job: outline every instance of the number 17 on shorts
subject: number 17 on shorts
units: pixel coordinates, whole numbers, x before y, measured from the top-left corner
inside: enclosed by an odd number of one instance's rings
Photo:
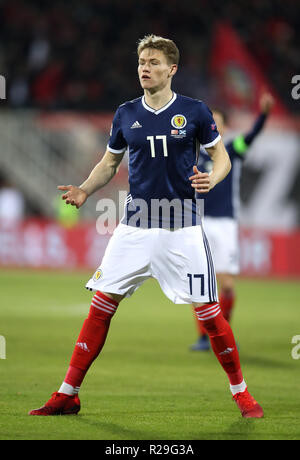
[[[204,287],[204,274],[195,274],[187,273],[187,276],[189,280],[189,284],[190,294],[192,296],[194,291],[195,293],[197,290],[197,294],[201,296],[204,296],[205,292]]]

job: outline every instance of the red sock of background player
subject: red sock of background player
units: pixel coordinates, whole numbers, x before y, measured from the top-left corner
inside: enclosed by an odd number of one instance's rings
[[[202,323],[202,321],[199,321],[196,313],[195,309],[194,309],[196,324],[197,329],[199,337],[207,336],[207,332],[204,327]]]
[[[229,322],[230,322],[231,316],[235,301],[235,293],[233,289],[227,290],[223,289],[220,294],[220,305],[224,318]]]
[[[63,383],[58,392],[72,395],[78,393],[82,382],[88,370],[92,363],[98,356],[105,342],[109,328],[111,319],[119,304],[102,293],[97,291],[92,300],[89,314],[83,325],[75,346],[67,373]]]
[[[212,348],[218,360],[227,374],[230,383],[230,387],[232,394],[244,391],[246,387],[241,370],[239,356],[234,337],[230,326],[223,316],[219,305],[217,302],[208,304],[195,308],[195,312],[199,321],[201,321],[209,337]]]

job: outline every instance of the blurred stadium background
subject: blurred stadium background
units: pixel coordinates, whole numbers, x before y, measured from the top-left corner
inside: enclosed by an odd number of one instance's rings
[[[119,190],[127,190],[127,161],[123,161],[118,175],[106,189],[92,198],[78,214],[69,212],[60,203],[56,188],[58,184],[80,184],[105,150],[113,113],[121,102],[138,97],[141,93],[136,73],[136,42],[148,32],[174,38],[181,51],[180,69],[174,80],[174,91],[204,100],[210,105],[222,106],[229,114],[230,129],[228,136],[249,129],[259,109],[258,100],[263,90],[271,91],[277,101],[265,130],[251,148],[243,170],[240,217],[241,227],[241,253],[242,275],[300,277],[300,213],[299,100],[293,99],[291,78],[299,72],[299,7],[296,1],[263,0],[250,2],[244,1],[156,1],[106,0],[76,1],[1,0],[0,5],[1,38],[0,71],[6,82],[6,99],[0,101],[1,173],[0,212],[0,265],[30,267],[96,267],[110,235],[99,238],[95,226],[97,199],[109,196],[118,202]]]
[[[292,337],[299,339],[300,219],[300,100],[292,97],[294,75],[300,74],[299,47],[300,14],[298,0],[226,0],[145,1],[125,0],[0,0],[0,76],[0,140],[0,270],[1,338],[7,341],[7,360],[1,360],[0,439],[246,439],[299,439],[299,353],[291,357]],[[136,71],[137,61],[135,50],[138,39],[151,32],[174,39],[181,51],[180,68],[174,80],[175,91],[223,108],[229,115],[229,136],[249,130],[259,110],[258,101],[262,91],[270,91],[277,102],[264,130],[253,144],[243,167],[241,190],[241,276],[237,284],[238,309],[234,319],[243,364],[256,398],[263,403],[267,417],[259,424],[242,424],[228,392],[226,377],[210,354],[193,354],[187,350],[197,334],[190,309],[175,308],[163,295],[154,281],[147,283],[129,300],[130,308],[120,309],[99,366],[95,365],[85,383],[83,418],[41,421],[26,416],[28,410],[39,406],[61,382],[77,333],[88,310],[89,294],[82,286],[98,265],[111,234],[98,235],[95,223],[101,212],[96,207],[99,198],[113,198],[118,212],[119,193],[127,189],[127,160],[123,160],[118,174],[107,187],[89,200],[79,213],[64,204],[56,188],[58,184],[81,184],[106,149],[113,114],[118,105],[141,95]]]

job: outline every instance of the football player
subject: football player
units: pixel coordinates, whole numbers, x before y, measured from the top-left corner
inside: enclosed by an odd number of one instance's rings
[[[244,417],[263,417],[263,410],[248,392],[241,369],[238,351],[231,328],[221,313],[217,295],[216,282],[209,245],[203,230],[194,192],[207,193],[226,177],[231,168],[229,156],[214,123],[212,115],[205,103],[174,93],[171,87],[172,80],[177,71],[179,59],[179,50],[172,40],[152,35],[143,38],[138,45],[138,75],[144,96],[120,105],[114,116],[109,142],[105,154],[86,180],[79,186],[58,186],[66,203],[80,208],[91,194],[105,186],[113,178],[127,148],[129,153],[129,193],[126,202],[125,215],[111,237],[101,263],[94,275],[87,283],[86,287],[94,292],[88,316],[83,325],[76,343],[66,375],[61,386],[43,407],[30,411],[30,415],[63,415],[79,413],[80,405],[78,394],[82,382],[90,366],[102,350],[112,319],[124,297],[128,297],[149,278],[156,278],[166,296],[177,304],[193,304],[199,321],[203,323],[217,358],[227,375],[232,395]],[[213,161],[213,168],[211,174],[199,172],[196,165],[198,144],[205,148]],[[169,215],[160,208],[167,203],[171,206]]]

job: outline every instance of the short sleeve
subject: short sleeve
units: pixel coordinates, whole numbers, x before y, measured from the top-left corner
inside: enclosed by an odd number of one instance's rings
[[[214,146],[221,138],[216,125],[215,121],[214,121],[212,113],[206,104],[202,102],[199,108],[198,115],[198,121],[199,125],[198,132],[198,138],[201,145],[205,148],[209,148]]]
[[[127,148],[127,144],[122,132],[121,124],[120,109],[121,108],[118,108],[114,116],[111,128],[110,135],[109,144],[108,142],[107,149],[111,152],[117,154],[119,154],[124,153]]]

